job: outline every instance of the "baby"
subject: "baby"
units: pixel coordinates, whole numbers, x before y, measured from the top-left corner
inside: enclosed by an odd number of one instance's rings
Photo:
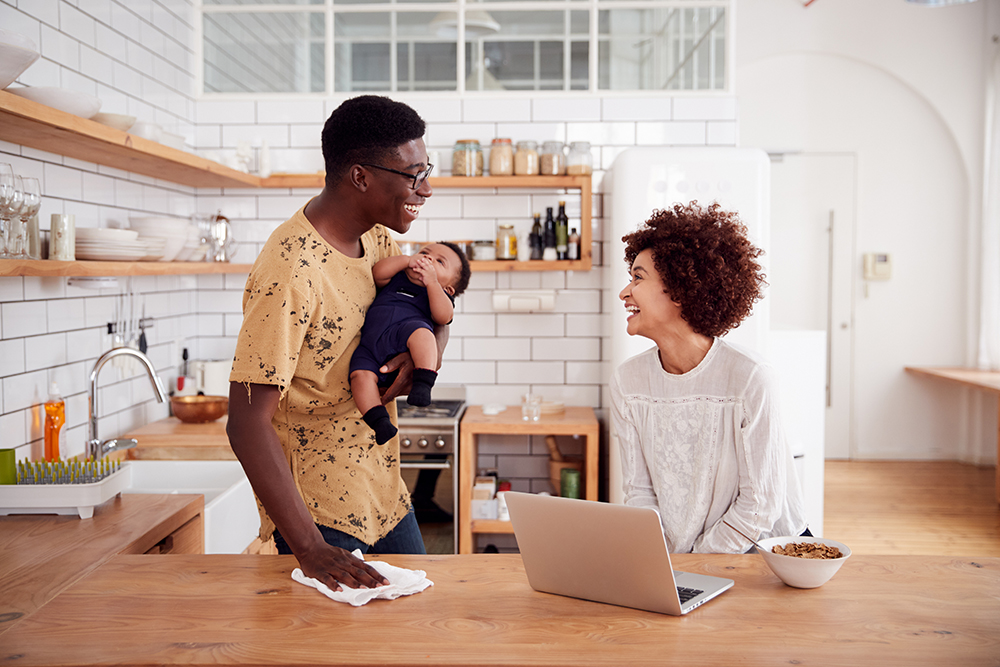
[[[372,274],[379,291],[367,313],[359,345],[352,357],[350,365],[350,383],[353,397],[366,423],[374,430],[377,444],[383,444],[398,433],[382,403],[379,388],[392,382],[379,370],[389,359],[408,350],[414,364],[412,387],[406,402],[423,407],[430,403],[439,354],[434,333],[434,326],[449,324],[453,318],[454,299],[468,287],[471,266],[462,252],[454,243],[442,242],[426,245],[414,256],[399,255],[380,260],[373,266]]]

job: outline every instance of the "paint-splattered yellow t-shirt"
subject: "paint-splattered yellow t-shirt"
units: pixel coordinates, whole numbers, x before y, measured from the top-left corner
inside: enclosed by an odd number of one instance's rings
[[[398,437],[380,446],[354,403],[349,384],[349,361],[358,344],[365,315],[376,293],[371,267],[377,260],[401,253],[385,228],[377,225],[362,237],[363,257],[350,259],[325,242],[300,210],[271,234],[249,275],[243,298],[244,321],[239,336],[230,381],[280,386],[281,398],[272,422],[280,440],[299,491],[315,521],[349,534],[372,545],[394,528],[409,509],[409,494],[399,472]],[[262,540],[270,537],[275,527],[258,500]],[[395,422],[395,405],[389,404],[390,414]]]

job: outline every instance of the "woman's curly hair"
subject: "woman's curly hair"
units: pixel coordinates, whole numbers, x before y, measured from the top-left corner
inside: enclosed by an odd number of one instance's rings
[[[671,299],[680,304],[681,315],[697,333],[708,336],[720,336],[736,326],[752,312],[753,304],[762,298],[762,290],[767,284],[758,259],[764,252],[749,241],[746,229],[735,212],[723,211],[717,202],[703,208],[695,201],[688,205],[676,204],[670,209],[654,210],[652,217],[637,230],[624,236],[626,263],[630,268],[641,251],[651,249],[654,266],[660,276]]]

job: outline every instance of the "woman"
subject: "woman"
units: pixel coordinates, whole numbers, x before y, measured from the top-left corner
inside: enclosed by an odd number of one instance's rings
[[[719,338],[749,315],[766,282],[757,259],[763,252],[751,244],[737,214],[724,211],[715,203],[705,209],[695,202],[656,212],[640,229],[623,237],[631,282],[619,293],[628,314],[627,333],[651,339],[657,346],[622,363],[611,380],[612,418],[619,438],[626,505],[652,507],[659,510],[669,551],[743,553],[753,546],[725,521],[754,539],[808,533],[792,457],[779,420],[774,373],[760,358]]]

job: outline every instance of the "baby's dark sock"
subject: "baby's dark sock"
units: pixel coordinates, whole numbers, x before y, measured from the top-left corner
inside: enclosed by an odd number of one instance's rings
[[[375,433],[377,444],[382,445],[396,435],[397,429],[392,423],[385,407],[380,405],[370,409],[363,417],[365,422]]]
[[[433,370],[421,368],[416,368],[413,373],[412,386],[406,403],[417,406],[426,406],[430,404],[431,400],[431,390],[438,374]]]

